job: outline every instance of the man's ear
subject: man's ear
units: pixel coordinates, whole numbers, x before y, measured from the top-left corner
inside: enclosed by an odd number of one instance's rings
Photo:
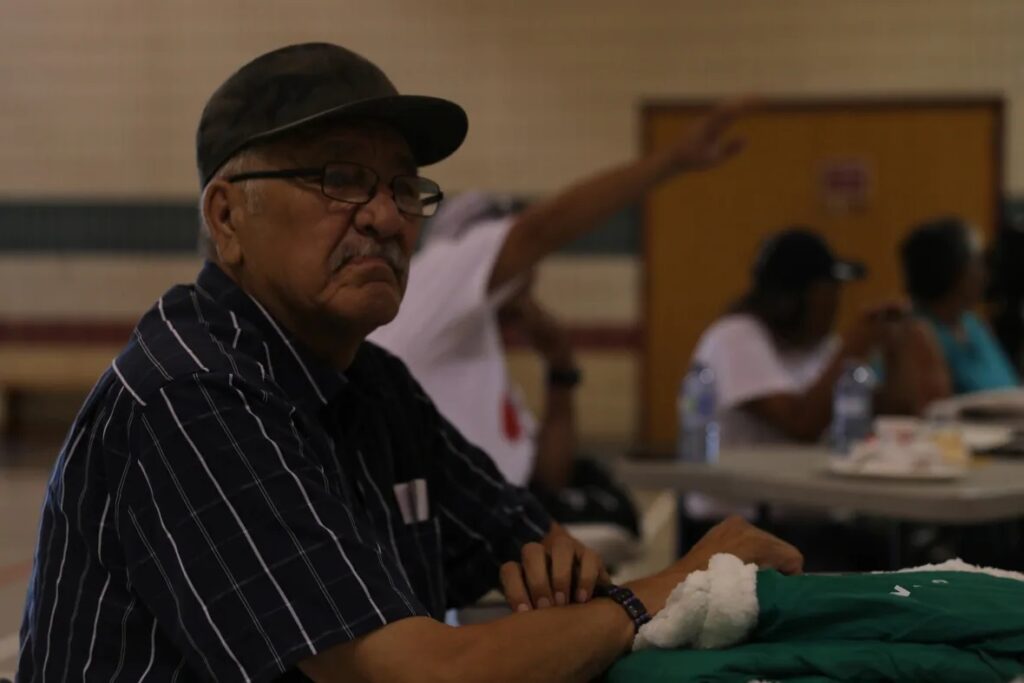
[[[239,199],[234,187],[224,179],[216,178],[207,185],[203,192],[202,205],[203,218],[216,251],[217,261],[227,266],[236,266],[242,262],[243,252],[239,238],[237,220],[244,214],[236,210],[235,202]]]

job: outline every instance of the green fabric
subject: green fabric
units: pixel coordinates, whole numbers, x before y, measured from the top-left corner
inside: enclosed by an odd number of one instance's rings
[[[648,650],[628,655],[610,670],[606,679],[608,683],[718,683],[746,683],[752,680],[782,681],[789,683],[912,681],[919,683],[1007,683],[1023,668],[1014,660],[988,658],[947,645],[889,644],[838,640],[836,641],[800,643],[788,646],[761,643],[744,645],[729,650],[695,651]]]
[[[635,683],[741,681],[764,679],[803,683],[813,681],[855,681],[1006,682],[1024,672],[1024,582],[964,572],[924,572],[893,574],[784,577],[772,570],[758,573],[759,621],[747,644],[724,650],[710,651],[679,650],[638,652],[621,659],[607,674],[608,683]]]

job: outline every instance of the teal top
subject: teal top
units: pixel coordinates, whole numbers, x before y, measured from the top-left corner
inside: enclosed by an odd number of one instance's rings
[[[962,340],[957,338],[949,327],[929,316],[922,314],[923,318],[929,322],[935,332],[952,380],[953,390],[957,394],[1016,386],[1020,382],[1017,374],[1008,358],[987,327],[972,313],[963,313],[961,324],[965,334]]]

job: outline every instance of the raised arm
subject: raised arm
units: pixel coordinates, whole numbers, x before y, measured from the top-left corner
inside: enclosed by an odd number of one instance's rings
[[[549,199],[533,205],[521,213],[512,227],[495,262],[489,282],[489,291],[493,291],[531,268],[547,255],[598,226],[603,221],[641,197],[660,183],[681,173],[701,170],[715,166],[739,152],[743,145],[742,141],[726,137],[730,127],[747,106],[744,102],[736,100],[720,104],[688,130],[686,134],[672,145],[635,161],[616,166],[576,182]]]

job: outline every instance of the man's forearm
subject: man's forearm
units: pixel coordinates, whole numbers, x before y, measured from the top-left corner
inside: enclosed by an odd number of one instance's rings
[[[532,480],[553,494],[568,485],[571,475],[576,446],[576,439],[573,388],[560,386],[548,386],[544,412],[536,440],[537,454]]]
[[[817,440],[829,425],[832,419],[832,408],[835,385],[842,373],[846,362],[852,357],[847,349],[841,349],[826,367],[810,387],[801,396],[801,400],[798,405],[798,414],[804,416],[804,421],[807,426],[806,433],[810,440]]]
[[[885,368],[885,380],[876,395],[877,405],[876,413],[918,415],[924,408],[921,389],[922,380],[918,365],[919,359],[913,357],[912,350],[905,347],[899,346],[887,350],[884,356]]]
[[[464,650],[454,681],[487,681],[495,683],[534,682],[584,682],[593,680],[628,649],[633,637],[633,625],[623,609],[608,599],[596,599],[586,604],[532,611],[475,627],[462,627],[469,630],[465,635],[474,645]]]
[[[628,649],[633,637],[633,624],[620,606],[607,599],[594,599],[590,603],[518,613],[489,623],[453,628],[424,617],[405,619],[386,626],[355,641],[327,651],[301,664],[300,668],[317,683],[353,682],[366,683],[465,683],[583,683],[595,678]]]
[[[572,683],[592,680],[629,649],[634,633],[633,622],[622,608],[609,599],[598,598],[582,604],[525,611],[485,624],[453,628],[424,616],[403,619],[384,626],[353,641],[329,649],[299,663],[302,671],[317,683],[424,683],[462,683],[466,681],[498,683]],[[672,590],[692,572],[706,568],[710,558],[717,553],[731,553],[742,560],[789,574],[801,572],[803,558],[795,548],[755,528],[739,517],[731,517],[710,530],[686,555],[661,572],[627,584],[652,615],[662,609]],[[555,523],[547,537],[565,534]]]

